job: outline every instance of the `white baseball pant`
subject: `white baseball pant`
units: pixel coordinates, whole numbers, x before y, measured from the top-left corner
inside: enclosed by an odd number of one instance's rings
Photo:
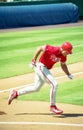
[[[57,82],[53,76],[47,68],[41,63],[37,63],[36,67],[34,67],[35,73],[35,78],[34,85],[32,86],[28,86],[22,89],[18,90],[18,94],[19,96],[24,94],[38,91],[46,81],[50,86],[51,87],[50,92],[50,105],[55,105],[56,103],[56,93],[58,85]]]

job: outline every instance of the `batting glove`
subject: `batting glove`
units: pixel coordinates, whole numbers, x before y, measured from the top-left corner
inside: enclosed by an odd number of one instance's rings
[[[71,75],[68,75],[69,80],[70,79],[73,79],[73,75],[69,74]]]
[[[34,58],[32,61],[32,65],[35,66],[36,66],[36,60]]]

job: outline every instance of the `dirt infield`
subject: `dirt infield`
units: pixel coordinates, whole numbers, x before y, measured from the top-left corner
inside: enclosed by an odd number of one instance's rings
[[[21,130],[44,130],[49,129],[56,130],[54,129],[63,130],[82,130],[83,128],[83,106],[78,106],[74,105],[57,103],[58,107],[59,107],[64,110],[64,113],[61,115],[54,115],[49,112],[49,102],[45,102],[29,101],[22,101],[14,100],[12,104],[9,106],[7,105],[7,101],[6,97],[8,97],[9,93],[9,91],[5,92],[1,92],[0,95],[0,130]],[[26,84],[31,83],[32,83],[34,79],[32,78],[34,74],[32,72],[31,74],[23,75],[0,80],[0,90],[3,90]],[[68,67],[72,73],[76,74],[75,76],[74,74],[74,79],[81,77],[79,78],[82,78],[83,77],[83,73],[79,73],[82,72],[83,72],[83,70],[82,65],[83,67],[83,62],[82,62],[71,65],[68,66]],[[55,72],[53,68],[52,71],[52,73],[58,77],[63,76],[64,74],[60,68],[56,67]],[[63,82],[69,80],[68,78],[62,77],[61,79],[57,79],[59,83],[60,82]],[[79,69],[78,67],[79,65]]]
[[[19,31],[17,32],[22,31],[35,30],[42,30],[47,29],[58,28],[71,27],[79,26],[83,26],[83,20],[79,20],[78,22],[74,23],[60,24],[55,25],[41,26],[28,27],[22,28],[16,28],[4,29],[0,29],[0,33],[12,32],[16,32]]]

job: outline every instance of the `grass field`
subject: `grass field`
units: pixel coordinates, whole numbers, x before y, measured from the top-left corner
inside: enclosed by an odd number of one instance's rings
[[[61,45],[63,42],[68,41],[72,43],[74,47],[73,51],[73,55],[69,56],[68,59],[68,64],[78,62],[83,60],[83,26],[79,26],[81,27],[57,28],[45,30],[36,30],[30,31],[18,32],[14,32],[0,33],[0,78],[5,78],[18,75],[24,74],[32,71],[33,70],[29,68],[29,64],[32,59],[33,56],[36,48],[39,46],[46,44],[57,45]]]
[[[83,26],[78,27],[60,28],[49,29],[47,30],[23,31],[25,32],[14,32],[0,33],[0,79],[18,75],[25,74],[33,71],[33,70],[29,68],[29,64],[31,61],[34,54],[36,48],[39,46],[47,44],[54,45],[61,45],[63,42],[68,41],[72,43],[74,48],[73,51],[73,55],[68,56],[68,59],[67,64],[70,64],[78,62],[83,61]],[[83,79],[77,79],[79,80],[68,81],[70,82],[61,83],[59,86],[59,90],[57,93],[57,102],[68,103],[80,105],[83,105],[83,98],[82,94],[83,90]],[[49,95],[50,87],[46,86],[40,90],[40,92],[28,95],[26,95],[19,97],[19,100],[32,100],[49,101]]]
[[[73,80],[68,82],[62,83],[59,84],[59,87],[57,93],[57,102],[64,103],[74,104],[77,105],[82,105],[83,107],[83,79],[79,79],[77,80]],[[50,100],[49,101],[50,97],[50,93],[49,95],[50,91],[50,87],[48,86],[44,86],[46,87],[42,87],[40,91],[35,93],[29,94],[24,95],[19,97],[19,100],[25,100],[29,101],[27,100],[35,101],[39,100],[40,101],[45,101],[49,102]]]

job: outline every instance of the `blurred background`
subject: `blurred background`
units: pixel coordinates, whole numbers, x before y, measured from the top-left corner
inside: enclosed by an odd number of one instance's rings
[[[82,19],[83,19],[83,0],[0,0],[0,6],[13,5],[29,5],[33,4],[31,5],[40,4],[46,4],[59,3],[66,3],[71,2],[75,4],[79,7],[79,18]]]

